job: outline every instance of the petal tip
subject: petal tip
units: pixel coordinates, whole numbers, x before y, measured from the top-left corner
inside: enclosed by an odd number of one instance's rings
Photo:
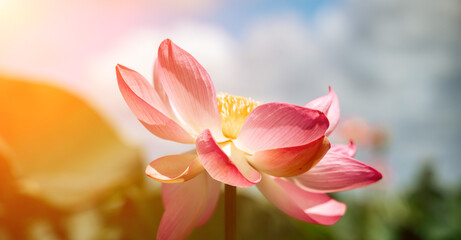
[[[123,66],[119,64],[118,63],[115,67],[116,72],[117,76],[121,75],[120,70],[121,72],[121,69]]]
[[[132,70],[127,67],[121,64],[117,64],[115,68],[116,68],[116,71],[125,70]]]
[[[332,219],[329,221],[322,223],[322,225],[329,226],[336,224],[342,217],[346,213],[347,207],[347,205],[341,202],[335,201],[335,203],[337,207],[337,217]]]
[[[330,200],[324,203],[307,210],[306,212],[310,214],[310,215],[314,221],[313,223],[316,224],[327,226],[333,225],[339,221],[345,213],[347,208],[346,204],[343,203],[335,200],[334,199],[330,199]],[[329,214],[324,214],[327,213]]]
[[[117,77],[121,78],[124,82],[127,77],[127,73],[129,72],[133,72],[137,73],[137,72],[123,65],[119,64],[117,64],[115,68],[117,76]]]
[[[369,184],[375,183],[376,182],[382,179],[383,177],[382,173],[373,167],[369,166],[370,165],[366,165],[369,169],[371,172],[371,173],[368,179],[369,179]]]
[[[159,46],[159,51],[157,52],[161,53],[163,51],[161,50],[166,51],[171,51],[171,48],[175,46],[176,46],[172,40],[168,38],[164,39],[166,40],[163,40]]]
[[[329,94],[333,94],[336,95],[336,93],[331,86],[331,85],[328,86],[329,92]]]
[[[351,157],[355,156],[356,152],[357,152],[357,148],[353,140],[351,139],[349,142],[349,148],[351,152],[350,155]]]
[[[374,177],[372,178],[375,182],[381,180],[383,177],[382,173],[376,170],[374,171],[376,171]]]
[[[163,44],[170,45],[172,42],[172,40],[168,38],[167,38],[163,40],[161,44],[162,45]]]

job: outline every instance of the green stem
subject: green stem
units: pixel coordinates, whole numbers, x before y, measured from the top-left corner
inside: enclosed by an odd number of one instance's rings
[[[226,184],[225,187],[225,239],[228,240],[235,240],[236,238],[236,188],[235,186],[231,186]]]

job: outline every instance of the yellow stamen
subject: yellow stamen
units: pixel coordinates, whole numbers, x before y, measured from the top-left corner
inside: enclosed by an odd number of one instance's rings
[[[244,122],[246,118],[256,107],[262,103],[251,99],[238,96],[235,96],[224,93],[219,93],[217,96],[218,104],[220,112],[222,123],[222,131],[225,137],[232,139],[236,139]]]

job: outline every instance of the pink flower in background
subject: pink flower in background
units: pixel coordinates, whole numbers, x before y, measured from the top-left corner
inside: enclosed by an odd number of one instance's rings
[[[224,94],[216,94],[213,84],[206,70],[188,53],[167,39],[159,47],[158,58],[154,66],[154,75],[153,86],[137,72],[120,65],[116,67],[118,83],[122,94],[129,107],[145,127],[158,137],[182,143],[196,144],[196,149],[181,154],[162,157],[151,162],[145,172],[153,179],[166,183],[162,185],[162,194],[165,210],[158,231],[158,239],[181,239],[187,237],[194,228],[203,224],[210,218],[217,204],[222,183],[239,187],[257,186],[267,199],[288,215],[306,222],[327,225],[335,223],[345,212],[345,205],[330,198],[324,193],[347,190],[373,183],[381,178],[381,174],[372,168],[351,158],[355,151],[353,146],[333,146],[330,150],[330,143],[326,137],[333,131],[339,120],[339,104],[335,93],[331,89],[329,94],[314,100],[303,107],[285,103],[270,103],[262,104],[250,99]]]

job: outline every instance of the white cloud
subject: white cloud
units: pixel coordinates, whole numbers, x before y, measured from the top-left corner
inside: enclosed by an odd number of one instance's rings
[[[337,17],[337,11],[341,12],[343,23],[348,31],[340,41],[324,41],[332,44],[329,49],[334,49],[336,53],[331,53],[338,59],[350,87],[343,90],[351,97],[343,99],[342,104],[346,110],[361,111],[368,119],[391,126],[393,131],[390,159],[398,174],[396,181],[408,179],[417,169],[420,162],[432,156],[444,173],[442,177],[446,180],[455,181],[461,165],[454,156],[461,154],[458,145],[461,132],[453,122],[461,122],[461,112],[458,105],[460,100],[457,90],[447,91],[450,87],[460,89],[460,85],[454,83],[461,78],[460,66],[461,34],[459,27],[461,20],[461,3],[455,0],[444,1],[416,0],[394,1],[384,0],[364,1],[345,1],[340,8],[325,11],[328,14],[319,14],[317,21],[320,25]]]
[[[313,98],[327,92],[329,83],[333,85],[339,76],[334,66],[327,64],[327,57],[322,50],[320,45],[313,36],[310,28],[294,11],[281,14],[266,16],[249,25],[239,47],[239,72],[247,90],[242,92],[256,96],[266,101],[277,101],[294,102],[298,104],[304,104]]]

